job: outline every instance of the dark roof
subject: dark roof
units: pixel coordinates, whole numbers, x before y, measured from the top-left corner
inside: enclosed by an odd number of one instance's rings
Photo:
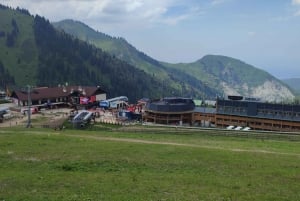
[[[106,93],[104,90],[100,89],[100,87],[88,86],[81,87],[79,86],[63,86],[61,87],[50,87],[52,88],[45,87],[35,88],[31,89],[31,100],[49,99],[61,97],[66,97],[72,95],[70,94],[78,93],[86,96],[89,97],[94,95]],[[28,94],[26,90],[17,90],[19,91],[14,91],[11,96],[23,101],[28,99]]]
[[[146,106],[146,110],[149,110],[159,112],[183,112],[190,111],[194,110],[195,106],[195,105],[192,99],[188,98],[174,97],[166,97],[168,98],[164,98],[161,100],[153,100],[150,102],[148,102]]]
[[[299,117],[300,109],[300,105],[290,104],[266,103],[251,101],[242,101],[222,100],[218,100],[217,107],[217,114],[233,115],[238,116],[243,116],[260,118],[269,119],[282,120],[295,121],[300,122],[300,115]]]

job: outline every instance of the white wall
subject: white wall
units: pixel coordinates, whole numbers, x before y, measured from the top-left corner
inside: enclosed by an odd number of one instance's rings
[[[102,94],[100,94],[96,95],[96,101],[106,100],[106,93]]]

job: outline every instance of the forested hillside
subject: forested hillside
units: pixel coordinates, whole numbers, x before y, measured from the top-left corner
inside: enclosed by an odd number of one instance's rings
[[[4,6],[0,6],[0,70],[3,74],[1,72],[0,77],[2,82],[0,88],[7,85],[7,86],[31,84],[35,83],[36,78],[35,74],[35,70],[37,66],[37,48],[35,43],[35,39],[32,27],[34,18],[30,15],[28,11],[19,8],[15,10],[10,9]],[[26,76],[30,74],[30,79]]]
[[[1,21],[0,56],[1,66],[0,64],[1,77],[5,77],[2,81],[2,88],[8,85],[12,87],[21,87],[28,84],[38,86],[53,86],[66,83],[77,85],[87,85],[100,86],[108,92],[109,97],[124,95],[128,96],[132,101],[144,97],[149,97],[158,98],[164,95],[179,94],[182,92],[175,89],[153,76],[151,76],[143,71],[132,66],[127,63],[116,58],[91,45],[77,39],[63,32],[57,31],[45,18],[38,16],[33,17],[26,10],[15,10],[1,6],[0,13]]]
[[[63,21],[52,23],[58,30],[62,30],[67,33],[70,34],[83,41],[85,41],[107,52],[128,63],[141,69],[150,74],[152,74],[159,78],[165,79],[168,78],[168,75],[163,68],[163,66],[157,61],[149,57],[143,53],[139,51],[125,40],[124,38],[116,37],[112,37],[104,33],[100,32],[94,30],[88,26],[78,21],[70,20],[63,20]]]
[[[56,28],[46,19],[40,16],[32,16],[26,9],[13,9],[0,5],[0,88],[11,87],[22,87],[26,85],[43,86],[54,86],[63,84],[100,86],[107,91],[109,97],[124,95],[128,96],[132,101],[143,97],[158,98],[165,96],[181,96],[197,98],[214,98],[218,95],[240,95],[256,97],[269,101],[279,101],[292,99],[294,96],[288,87],[268,73],[236,59],[222,56],[208,55],[197,61],[192,63],[171,64],[158,61],[137,50],[124,39],[111,37],[105,34],[95,31],[82,23],[70,20],[55,24]]]
[[[239,60],[229,57],[213,55],[207,55],[195,62],[191,63],[185,63],[173,64],[160,62],[148,56],[142,52],[136,49],[124,39],[109,36],[103,33],[94,30],[88,26],[80,22],[72,20],[64,20],[60,22],[53,23],[56,28],[64,31],[78,38],[96,46],[119,58],[144,71],[149,74],[165,80],[172,86],[177,86],[173,83],[178,83],[182,90],[182,94],[186,96],[213,98],[217,95],[241,95],[254,97],[269,101],[276,101],[289,100],[293,98],[293,94],[287,86],[270,74],[264,71]]]
[[[158,61],[150,57],[127,42],[124,38],[116,37],[112,37],[104,33],[94,30],[90,27],[86,25],[81,22],[72,20],[63,20],[63,21],[52,23],[56,28],[72,35],[77,38],[104,50],[105,51],[121,60],[126,62],[130,64],[135,67],[144,71],[148,74],[162,81],[163,86],[168,86],[174,89],[171,95],[200,98],[208,97],[213,98],[218,94],[218,90],[211,87],[207,85],[201,80],[196,78],[185,72],[177,70],[178,69],[169,68]],[[180,91],[180,94],[174,93],[174,91]]]

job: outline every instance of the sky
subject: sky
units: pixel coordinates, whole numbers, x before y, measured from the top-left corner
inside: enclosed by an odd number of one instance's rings
[[[300,78],[300,0],[0,0],[0,3],[14,8],[18,7],[27,9],[33,15],[41,15],[53,22],[65,19],[72,19],[80,21],[101,32],[117,37],[123,37],[139,50],[158,60],[173,63],[185,63],[194,62],[209,54],[229,56],[238,59],[270,73],[280,79],[289,78]]]

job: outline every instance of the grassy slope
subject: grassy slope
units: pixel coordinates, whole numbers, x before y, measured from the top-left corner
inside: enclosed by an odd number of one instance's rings
[[[97,32],[83,23],[71,20],[65,20],[53,24],[56,28],[62,29],[66,32],[71,34],[77,37],[82,40],[86,41],[121,59],[144,71],[161,79],[167,79],[168,77],[167,73],[162,69],[158,66],[151,63],[145,60],[141,55],[142,53],[137,50],[132,46],[125,40],[121,38],[115,38],[107,35],[100,32]]]
[[[247,139],[237,138],[213,137],[198,134],[186,135],[130,133],[79,131],[64,131],[59,134],[53,131],[42,130],[16,131],[3,129],[0,133],[0,199],[7,200],[252,200],[300,200],[299,187],[299,159],[300,147],[298,142]],[[102,137],[111,137],[115,140],[127,138],[132,138],[162,142],[185,143],[186,146],[155,144],[109,140]],[[272,151],[274,153],[262,153],[258,150]]]
[[[6,19],[4,20],[0,20],[0,31],[11,32],[12,28],[11,22],[13,18],[16,20],[19,31],[16,41],[15,45],[12,47],[8,47],[5,45],[6,41],[6,37],[0,38],[0,59],[3,63],[6,68],[8,68],[11,75],[14,75],[17,85],[21,85],[35,83],[34,80],[28,80],[25,75],[34,75],[32,76],[35,80],[35,68],[37,66],[38,58],[38,53],[36,45],[33,31],[32,27],[33,23],[33,17],[23,14],[15,10],[7,9],[1,9],[0,15],[0,19]],[[22,73],[20,73],[20,69],[22,69]]]

